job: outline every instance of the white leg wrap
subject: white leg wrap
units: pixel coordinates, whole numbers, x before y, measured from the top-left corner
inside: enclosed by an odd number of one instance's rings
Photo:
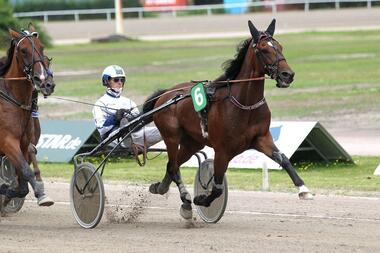
[[[311,194],[309,190],[306,186],[303,185],[299,187],[299,194],[298,194],[300,199],[305,200],[311,200],[313,199],[313,195]]]
[[[303,185],[299,187],[299,193],[305,193],[310,192],[308,188],[304,185]]]

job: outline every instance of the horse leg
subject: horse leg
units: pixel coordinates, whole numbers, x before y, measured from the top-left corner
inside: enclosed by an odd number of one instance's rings
[[[229,160],[230,160],[227,155],[221,152],[219,152],[215,151],[214,164],[214,170],[213,187],[211,193],[208,195],[204,194],[197,196],[195,196],[194,201],[193,199],[194,204],[201,206],[209,207],[212,202],[217,198],[221,196],[223,192],[223,183],[224,175],[227,169]]]
[[[176,182],[180,192],[180,196],[183,203],[181,206],[180,211],[181,216],[185,219],[191,219],[192,217],[191,195],[190,194],[185,187],[185,186],[182,181],[179,167],[184,163],[190,159],[195,153],[204,147],[205,146],[196,142],[188,136],[189,137],[184,138],[184,136],[181,141],[180,149],[177,156],[178,164],[178,182],[177,179],[172,181]]]
[[[25,170],[22,166],[17,166],[16,163],[11,162],[13,163],[11,164],[15,164],[16,173],[18,174],[18,188],[14,189],[9,188],[9,185],[5,184],[5,183],[0,186],[0,194],[5,195],[6,199],[5,200],[6,204],[4,206],[13,198],[22,198],[26,196],[29,192],[28,186],[27,183],[27,178],[29,178],[32,174],[30,170],[28,174],[28,172],[26,168]]]
[[[5,195],[9,198],[17,197],[22,198],[26,196],[29,191],[27,182],[29,182],[34,190],[34,194],[37,199],[38,205],[47,206],[51,205],[51,200],[44,193],[40,191],[36,184],[36,180],[34,174],[19,147],[19,142],[14,140],[8,143],[7,148],[4,152],[10,160],[10,161],[18,172],[19,178],[19,188],[15,190],[7,188]]]
[[[158,182],[150,185],[149,190],[152,194],[158,194],[162,195],[166,193],[169,189],[172,179],[170,175],[169,174],[169,163],[168,161],[165,175],[161,182]]]
[[[180,212],[181,216],[185,219],[191,219],[192,217],[191,196],[187,190],[182,180],[181,174],[177,164],[177,170],[178,171],[174,172],[171,165],[171,161],[167,162],[167,167],[165,176],[162,182],[158,182],[150,186],[149,191],[154,194],[163,194],[167,192],[172,181],[174,181],[179,189],[181,201],[184,203],[181,206]]]
[[[277,163],[283,168],[284,168],[290,177],[294,184],[299,190],[299,199],[314,199],[308,188],[304,184],[304,182],[299,176],[292,165],[287,157],[277,148],[273,142],[273,139],[270,133],[269,134],[257,138],[256,142],[254,144],[254,148],[258,151],[262,152],[270,158]]]
[[[30,144],[28,148],[28,154],[27,152],[28,160],[28,161],[32,163],[35,177],[36,179],[36,188],[43,194],[38,201],[38,205],[43,206],[50,206],[54,204],[54,201],[45,193],[44,188],[44,184],[42,179],[40,170],[37,162],[36,155],[37,151],[34,145]]]
[[[37,152],[36,147],[32,144],[30,144],[28,148],[29,161],[32,163],[34,172],[36,179],[36,181],[41,181],[42,183],[41,172],[38,165],[36,157]]]
[[[171,182],[174,181],[179,189],[181,201],[184,203],[181,206],[180,212],[181,216],[185,219],[191,219],[192,215],[191,196],[187,190],[182,180],[181,174],[179,168],[179,166],[189,159],[199,148],[199,144],[194,146],[195,143],[188,138],[182,137],[180,148],[178,151],[178,143],[175,138],[169,145],[167,141],[167,144],[169,160],[167,164],[167,168],[165,176],[162,181],[151,185],[149,189],[151,193],[158,194],[156,193],[162,194],[167,192],[169,188]]]
[[[178,148],[180,141],[180,134],[178,130],[179,129],[173,128],[167,136],[163,136],[163,138],[167,147],[168,161],[165,175],[162,181],[151,185],[149,189],[150,192],[154,194],[160,194],[162,195],[166,193],[169,189],[171,183],[174,179],[176,176],[180,178],[180,175],[176,175],[177,171],[177,160]]]

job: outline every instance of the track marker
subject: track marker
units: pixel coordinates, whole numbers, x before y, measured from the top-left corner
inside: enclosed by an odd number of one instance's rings
[[[375,170],[373,174],[377,176],[380,176],[380,163]]]

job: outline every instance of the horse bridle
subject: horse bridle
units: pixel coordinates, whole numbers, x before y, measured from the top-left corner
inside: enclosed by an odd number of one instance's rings
[[[253,44],[253,48],[256,55],[263,67],[267,72],[270,77],[275,80],[279,77],[279,63],[286,60],[277,47],[273,41],[276,41],[272,36],[267,33],[262,33],[259,38],[257,42]],[[268,44],[270,42],[272,46],[276,53],[276,61],[272,63],[273,64],[268,63],[268,57],[263,53],[261,49],[256,46],[263,40],[268,40]]]
[[[24,39],[28,39],[32,46],[32,60],[31,64],[27,64],[22,57],[23,71],[26,76],[24,77],[10,77],[8,78],[4,77],[0,77],[0,80],[28,80],[32,84],[33,88],[33,94],[39,91],[40,87],[36,85],[32,77],[34,73],[33,66],[40,61],[42,65],[48,76],[53,77],[53,73],[46,67],[43,58],[47,59],[50,64],[51,59],[47,58],[46,56],[42,56],[35,48],[34,42],[32,38],[34,36],[38,37],[38,33],[34,32],[30,33],[26,31],[22,31],[24,36],[17,43],[14,39],[11,43],[15,43],[15,49],[16,59],[18,63],[20,62],[18,48],[20,44]],[[6,92],[5,92],[0,89],[0,97],[12,104],[19,107],[24,110],[28,111],[35,110],[36,106],[36,101],[38,97],[34,94],[33,96],[31,105],[25,105],[21,103],[11,96]],[[34,57],[34,51],[38,54],[39,57],[36,61]]]
[[[19,40],[15,46],[15,50],[16,58],[17,62],[20,62],[19,57],[19,51],[18,49],[20,44],[23,40],[28,39],[32,46],[32,60],[30,64],[27,63],[23,57],[21,57],[21,61],[23,65],[23,72],[24,72],[26,76],[26,80],[30,81],[34,89],[35,90],[39,91],[40,87],[39,86],[35,84],[33,77],[34,76],[34,72],[33,68],[36,63],[40,62],[42,65],[45,71],[46,71],[47,77],[49,76],[53,77],[53,73],[50,70],[45,64],[44,60],[47,59],[50,64],[51,59],[50,59],[44,55],[41,55],[41,53],[35,49],[35,45],[33,39],[31,38],[36,37],[38,38],[38,33],[36,32],[29,33],[28,31],[23,31],[22,33],[24,36],[20,39]],[[35,59],[35,51],[37,54],[39,59]]]

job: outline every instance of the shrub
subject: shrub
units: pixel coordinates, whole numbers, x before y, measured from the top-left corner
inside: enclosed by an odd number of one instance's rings
[[[9,28],[19,31],[23,28],[27,28],[29,23],[32,22],[38,32],[39,32],[41,41],[47,46],[51,46],[51,39],[38,23],[34,21],[26,19],[19,20],[13,16],[13,11],[11,5],[5,0],[0,0],[0,48],[4,48],[8,47],[10,39],[9,34]]]

